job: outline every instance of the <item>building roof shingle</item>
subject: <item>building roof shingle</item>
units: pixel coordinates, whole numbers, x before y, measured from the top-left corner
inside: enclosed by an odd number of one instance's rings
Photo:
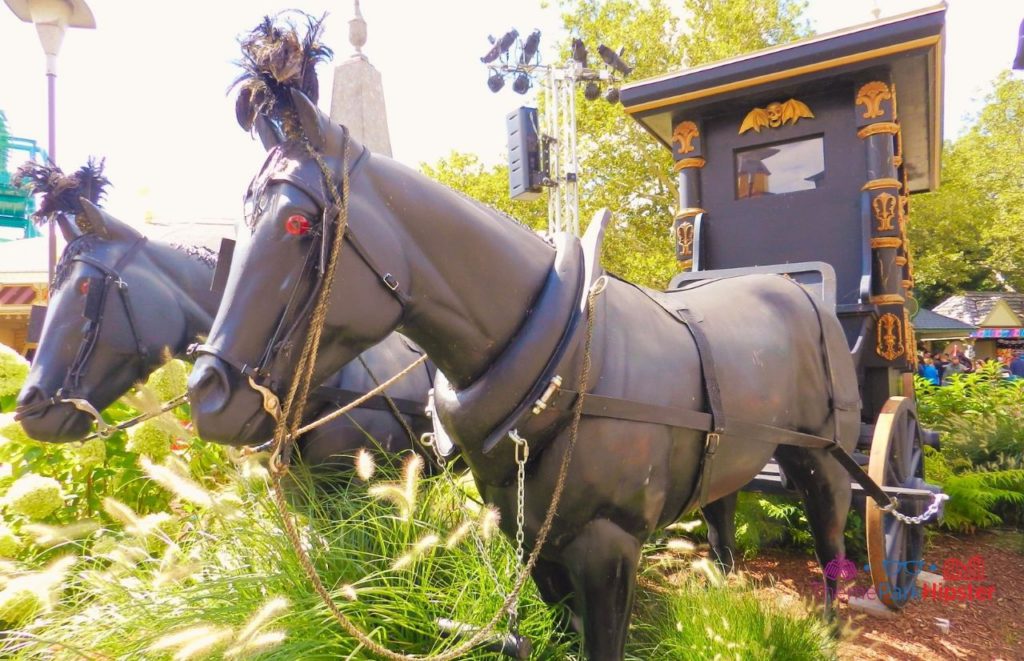
[[[976,326],[985,319],[999,300],[1005,301],[1018,317],[1024,319],[1024,294],[1007,292],[967,292],[949,297],[933,308],[933,311]]]

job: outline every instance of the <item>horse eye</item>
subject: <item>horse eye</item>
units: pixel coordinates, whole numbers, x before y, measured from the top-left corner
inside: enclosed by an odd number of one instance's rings
[[[90,284],[90,280],[87,278],[83,278],[78,285],[78,289],[81,295],[87,295],[89,291]]]
[[[309,220],[303,216],[298,214],[289,216],[285,222],[285,230],[292,235],[298,236],[307,234],[311,228],[311,224]]]

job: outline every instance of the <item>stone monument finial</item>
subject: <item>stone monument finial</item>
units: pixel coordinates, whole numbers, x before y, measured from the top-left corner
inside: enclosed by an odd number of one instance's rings
[[[361,13],[359,0],[354,0],[354,18],[349,21],[349,39],[355,50],[354,56],[365,57],[360,49],[365,45],[367,38],[367,28],[366,23]]]

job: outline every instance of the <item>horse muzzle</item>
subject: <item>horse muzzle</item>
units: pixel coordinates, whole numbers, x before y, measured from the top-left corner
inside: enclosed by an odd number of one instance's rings
[[[268,396],[276,403],[276,398],[268,391],[262,392],[234,378],[229,365],[218,357],[210,354],[203,354],[197,359],[188,382],[188,388],[192,418],[200,437],[206,440],[233,445],[245,445],[263,441],[272,435],[275,421],[267,406]]]
[[[83,440],[91,431],[96,416],[71,402],[55,397],[47,397],[41,389],[35,386],[30,386],[23,389],[18,398],[15,413],[15,419],[20,422],[26,433],[32,438],[40,441],[60,443]]]

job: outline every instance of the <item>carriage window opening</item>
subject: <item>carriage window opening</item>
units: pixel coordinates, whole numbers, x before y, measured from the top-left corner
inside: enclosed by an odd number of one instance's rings
[[[821,135],[794,141],[759,146],[735,152],[736,191],[737,199],[781,194],[818,188],[824,184],[824,142]]]

